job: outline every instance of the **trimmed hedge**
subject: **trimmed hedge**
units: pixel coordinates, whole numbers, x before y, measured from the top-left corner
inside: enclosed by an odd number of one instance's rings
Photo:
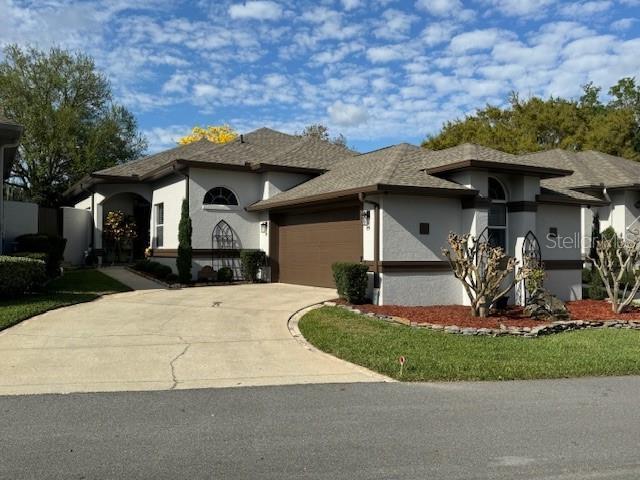
[[[51,279],[60,275],[60,269],[67,240],[62,237],[44,234],[25,234],[16,238],[17,248],[17,252],[42,253],[46,254],[46,270],[47,274]]]
[[[9,256],[0,256],[0,297],[13,297],[38,290],[43,286],[47,279],[45,262],[41,260],[29,258]]]
[[[227,283],[232,282],[234,277],[234,273],[232,269],[228,267],[222,267],[218,270],[217,275],[217,281],[221,282],[225,282]]]
[[[353,304],[365,303],[368,285],[368,277],[367,279],[368,266],[359,263],[341,262],[337,262],[332,265],[333,276],[339,296],[344,299]]]
[[[259,279],[257,278],[260,267],[264,266],[266,262],[266,255],[264,251],[258,250],[242,250],[240,253],[241,269],[242,275],[245,280],[256,283],[255,282]]]
[[[132,268],[135,270],[143,272],[161,280],[166,280],[170,282],[176,281],[177,277],[172,271],[171,267],[168,266],[155,261],[144,260],[140,260],[134,264]]]

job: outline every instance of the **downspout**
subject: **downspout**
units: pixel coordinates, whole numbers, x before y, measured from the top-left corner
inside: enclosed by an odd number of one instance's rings
[[[14,143],[6,144],[0,146],[0,215],[0,254],[2,254],[4,246],[5,224],[4,199],[4,154],[6,149],[13,148],[17,148],[20,144],[19,137]]]
[[[373,263],[374,283],[374,288],[380,288],[380,275],[379,277],[380,269],[380,207],[379,203],[366,199],[366,194],[360,192],[358,195],[359,200],[362,204],[367,203],[374,206],[374,245],[373,249],[374,259]]]

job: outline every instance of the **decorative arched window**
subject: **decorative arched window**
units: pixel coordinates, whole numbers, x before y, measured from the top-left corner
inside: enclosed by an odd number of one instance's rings
[[[488,195],[491,202],[488,214],[488,225],[489,243],[494,246],[503,248],[507,252],[507,197],[505,189],[497,179],[489,177],[488,182]]]
[[[228,188],[219,186],[211,189],[204,195],[203,205],[217,205],[238,206],[238,200],[235,194],[230,190]]]

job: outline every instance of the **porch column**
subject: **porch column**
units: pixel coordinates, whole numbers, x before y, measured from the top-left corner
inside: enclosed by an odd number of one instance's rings
[[[103,223],[103,208],[102,204],[96,204],[94,210],[93,214],[94,230],[94,249],[102,249],[103,247],[102,239]]]

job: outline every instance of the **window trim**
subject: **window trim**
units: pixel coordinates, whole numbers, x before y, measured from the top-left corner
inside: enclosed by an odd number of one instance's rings
[[[491,217],[490,212],[491,206],[490,204],[487,219],[487,231],[489,234],[491,230],[503,230],[505,237],[505,246],[504,244],[505,253],[508,253],[509,249],[509,241],[508,228],[509,224],[507,202],[508,204],[509,195],[508,191],[503,183],[498,179],[494,177],[489,176],[487,179],[487,186],[491,179],[498,183],[504,193],[504,199],[494,199],[490,197],[489,192],[489,187],[487,190],[489,199],[491,202],[491,204],[499,204],[504,205],[505,211],[505,222],[503,226],[499,225],[493,225],[489,224],[489,220]]]
[[[164,245],[164,213],[165,215],[164,206],[164,202],[161,202],[154,204],[154,244],[156,248],[162,248]],[[158,223],[159,217],[159,213],[160,207],[162,210],[162,223]],[[157,242],[160,237],[158,235],[158,229],[161,228],[162,230],[161,242]]]
[[[240,204],[239,197],[234,190],[230,188],[225,185],[217,185],[209,189],[205,193],[202,202],[202,210],[223,211],[232,211],[241,209]],[[209,192],[217,188],[222,188],[226,190],[232,194],[236,200],[236,204],[227,204],[205,203],[205,199]]]

